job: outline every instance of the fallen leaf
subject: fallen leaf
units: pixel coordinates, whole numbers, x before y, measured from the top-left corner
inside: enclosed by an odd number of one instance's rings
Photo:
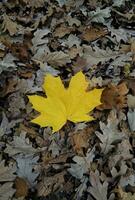
[[[90,135],[92,134],[93,130],[93,128],[85,128],[85,129],[78,131],[74,133],[72,133],[70,137],[71,137],[71,141],[72,141],[73,148],[75,151],[76,152],[79,154],[83,155],[83,148],[87,149],[89,146]]]
[[[13,187],[13,183],[11,182],[7,182],[2,185],[0,185],[0,199],[3,200],[10,200],[14,194],[15,193],[15,189]]]
[[[100,7],[97,7],[95,11],[93,11],[89,12],[89,18],[91,19],[88,19],[92,22],[102,23],[105,24],[107,18],[111,17],[111,12],[110,14],[111,10],[110,7],[107,7],[103,9],[100,9]]]
[[[109,85],[103,92],[102,94],[101,101],[103,104],[99,106],[98,105],[98,109],[102,110],[105,109],[110,109],[115,108],[119,110],[125,107],[127,107],[126,96],[124,96],[128,93],[128,89],[125,82],[122,83],[117,86],[113,85]]]
[[[134,110],[135,106],[135,96],[134,96],[130,94],[128,95],[127,96],[127,103],[129,108],[133,108]]]
[[[18,30],[17,29],[17,24],[10,19],[8,15],[4,14],[3,16],[3,20],[2,27],[4,33],[7,29],[8,30],[10,35],[12,36],[16,34]]]
[[[97,28],[93,27],[90,27],[86,28],[84,31],[83,29],[83,33],[80,35],[81,39],[82,39],[89,42],[92,41],[96,40],[106,35],[107,33],[108,35],[108,33],[107,29],[101,28],[102,27]]]
[[[117,118],[115,109],[114,111],[113,109],[110,113],[107,122],[108,120],[107,125],[100,121],[100,128],[102,132],[101,134],[99,131],[96,131],[96,134],[98,138],[99,138],[101,142],[100,144],[102,153],[107,154],[113,147],[114,149],[114,144],[119,142],[124,138],[126,138],[126,136],[124,132],[119,131],[117,125],[118,127],[119,121]]]
[[[135,62],[135,41],[134,39],[131,43],[131,47],[132,57],[133,62]]]
[[[33,155],[26,155],[24,156],[20,154],[16,157],[17,167],[17,172],[16,172],[18,176],[19,177],[24,179],[27,183],[29,187],[31,187],[35,186],[37,182],[36,179],[38,177],[39,173],[40,172],[34,169],[37,164],[38,159],[39,161],[39,156],[34,157]]]
[[[68,54],[61,51],[55,51],[57,52],[48,53],[44,55],[43,60],[43,61],[48,63],[53,66],[58,67],[60,66],[61,67],[67,64],[67,63],[71,63],[71,62],[70,58]]]
[[[23,178],[17,177],[15,181],[15,186],[16,190],[15,195],[16,198],[24,196],[22,197],[26,197],[28,193],[28,186],[26,182]]]
[[[128,87],[131,91],[134,96],[135,96],[135,79],[133,78],[129,79],[126,80]]]
[[[76,36],[72,34],[70,34],[66,40],[61,44],[64,46],[68,46],[70,48],[74,46],[76,46],[78,49],[80,46],[81,40]]]
[[[53,34],[54,34],[54,37],[58,37],[61,38],[65,36],[66,35],[71,33],[72,30],[73,32],[74,28],[72,27],[66,26],[65,24],[61,24],[60,26],[55,28],[55,30]]]
[[[42,0],[20,0],[27,5],[31,6],[29,7],[39,8],[43,6],[44,5],[44,1]]]
[[[16,155],[20,153],[27,154],[33,154],[37,152],[37,149],[33,148],[31,143],[30,142],[28,138],[26,138],[26,132],[24,131],[22,131],[20,135],[21,136],[14,136],[14,140],[9,144],[6,144],[6,146],[5,153],[6,153],[10,156]]]
[[[71,166],[68,170],[71,175],[78,179],[82,179],[85,175],[86,174],[88,174],[90,170],[91,164],[92,163],[95,156],[95,147],[91,148],[93,149],[88,149],[86,155],[87,156],[75,156],[73,157],[73,161],[77,163],[73,164],[75,163],[72,164],[71,162]]]
[[[97,200],[107,200],[107,194],[108,186],[108,182],[106,181],[102,183],[101,182],[99,177],[99,173],[97,170],[95,173],[93,172],[90,173],[90,181],[92,186],[89,187],[88,190],[89,193],[92,194],[93,197]]]
[[[104,63],[110,60],[110,59],[114,59],[119,56],[119,52],[115,51],[113,51],[110,49],[105,50],[101,49],[97,46],[95,46],[92,48],[93,47],[86,45],[81,46],[83,47],[83,54],[82,58],[85,59],[86,59],[88,67],[89,66],[91,66],[99,64],[99,62]]]
[[[111,33],[112,38],[114,36],[116,37],[116,41],[119,43],[122,39],[125,43],[128,41],[129,34],[123,29],[122,28],[116,29],[109,25],[107,25],[108,29],[108,31],[112,32]]]
[[[59,187],[63,184],[65,183],[64,176],[66,172],[65,171],[61,171],[63,172],[58,173],[53,176],[48,177],[44,177],[42,181],[38,183],[37,188],[38,192],[38,196],[43,196],[45,197],[50,194],[50,193],[55,191]]]
[[[79,47],[74,46],[69,49],[68,53],[70,57],[70,59],[73,59],[77,57],[77,58],[81,56],[83,54],[82,49],[83,48]],[[83,65],[81,68],[81,63],[78,64],[77,61],[76,61],[73,67],[73,70],[75,65],[75,68],[78,68],[78,71],[75,72],[78,72],[82,69],[83,69]],[[85,63],[87,64],[86,61]],[[81,60],[83,60],[82,58]],[[80,67],[80,70],[79,69]]]
[[[1,73],[1,72],[5,71],[9,71],[16,70],[17,66],[14,62],[16,59],[17,58],[13,57],[11,53],[7,53],[5,57],[1,60],[0,61],[0,75]]]
[[[21,43],[14,43],[11,45],[11,49],[10,47],[13,56],[18,57],[16,58],[21,59],[19,60],[23,62],[28,61],[29,57],[28,48],[25,44]]]
[[[135,131],[135,108],[132,112],[132,110],[129,110],[127,114],[128,118],[129,128],[130,126],[131,131]]]
[[[128,139],[123,139],[117,146],[117,148],[113,155],[109,158],[109,168],[112,169],[112,167],[116,166],[116,164],[122,160],[122,161],[131,160],[133,158],[133,154],[131,154],[132,150],[132,147]]]
[[[77,56],[77,58],[72,67],[74,72],[76,73],[80,71],[81,70],[87,69],[87,60],[82,58],[79,56]]]
[[[135,200],[135,194],[133,194],[129,192],[128,193],[123,191],[121,187],[119,185],[119,188],[117,189],[120,200]]]
[[[5,166],[5,161],[4,160],[0,162],[0,182],[5,182],[10,181],[10,182],[14,180],[16,177],[16,175],[14,174],[16,171],[16,169],[15,165],[13,165]]]
[[[121,6],[125,6],[125,3],[130,0],[113,0],[113,6],[120,7]]]
[[[33,104],[33,108],[35,108],[41,114],[37,118],[32,120],[32,122],[40,125],[41,127],[50,126],[53,128],[53,132],[55,132],[61,129],[66,122],[68,120],[74,122],[74,123],[84,121],[89,121],[93,120],[93,117],[89,116],[88,113],[94,109],[97,106],[101,104],[100,99],[103,89],[95,89],[91,91],[86,91],[88,87],[89,83],[85,80],[85,77],[81,71],[74,76],[72,78],[70,82],[69,87],[68,89],[64,88],[64,86],[61,81],[60,77],[54,77],[50,75],[45,76],[45,81],[43,85],[43,87],[46,93],[47,97],[47,98],[42,97],[37,95],[29,96],[29,101]]]
[[[2,97],[4,95],[5,96],[16,91],[16,87],[15,87],[17,83],[17,80],[13,78],[9,78],[11,79],[7,79],[6,88],[5,86],[3,93],[2,91],[3,95],[1,94]]]
[[[73,17],[69,15],[67,15],[66,20],[68,22],[69,26],[73,27],[71,26],[76,25],[77,27],[81,25],[81,21],[76,18]]]

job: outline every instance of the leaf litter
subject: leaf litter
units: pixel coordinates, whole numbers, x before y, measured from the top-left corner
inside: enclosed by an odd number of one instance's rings
[[[103,1],[91,0],[87,1],[57,0],[52,1],[48,0],[13,0],[2,0],[0,4],[1,13],[0,40],[0,161],[0,200],[25,200],[29,199],[48,200],[58,199],[67,200],[71,199],[84,200],[122,200],[135,199],[135,166],[135,160],[134,156],[135,144],[135,63],[135,2],[131,0],[109,0]],[[48,119],[46,119],[46,107],[33,98],[33,108],[27,96],[47,100],[49,112]],[[35,124],[30,122],[40,116],[38,111],[42,111],[42,122]],[[52,84],[55,79],[61,81],[61,89]],[[90,91],[93,97],[87,102],[87,95]],[[84,78],[78,78],[74,88],[72,83],[79,75]],[[102,91],[99,96],[91,92],[95,91]],[[95,120],[86,120],[86,116],[90,118]],[[51,81],[47,82],[48,77],[51,77]],[[69,94],[64,94],[70,90]],[[97,104],[93,103],[98,100]]]

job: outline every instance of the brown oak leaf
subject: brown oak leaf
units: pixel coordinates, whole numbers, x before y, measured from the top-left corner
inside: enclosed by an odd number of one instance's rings
[[[111,109],[115,108],[115,109],[119,110],[125,107],[127,107],[127,105],[126,94],[128,93],[128,89],[125,82],[124,82],[120,83],[120,84],[116,86],[112,84],[110,85],[106,88],[105,89],[102,94],[101,101],[103,104],[99,106],[98,105],[98,109],[102,110],[105,109]]]

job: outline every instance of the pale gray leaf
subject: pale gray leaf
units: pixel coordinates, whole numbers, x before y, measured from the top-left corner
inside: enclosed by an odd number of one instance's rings
[[[63,66],[67,64],[67,63],[71,63],[70,56],[66,53],[65,53],[62,51],[58,51],[54,52],[51,52],[47,54],[45,54],[43,60],[44,62],[48,62],[50,65],[58,67],[59,66]]]
[[[122,39],[124,42],[127,42],[130,35],[129,33],[125,31],[126,30],[121,28],[117,29],[113,28],[111,25],[107,25],[108,29],[111,33],[112,38],[114,36],[116,37],[116,41],[119,43]]]
[[[34,169],[37,164],[38,159],[39,161],[39,156],[33,157],[31,154],[30,156],[26,155],[27,156],[18,155],[16,158],[17,165],[18,167],[17,171],[17,175],[22,178],[23,178],[29,182],[27,183],[31,186],[34,186],[36,183],[36,179],[38,176],[39,174],[40,173],[35,170]]]
[[[128,118],[129,128],[130,126],[131,131],[135,131],[135,108],[132,112],[132,110],[129,110],[127,114]]]
[[[81,198],[83,194],[83,192],[87,190],[87,187],[88,177],[83,177],[82,181],[81,179],[81,184],[79,186],[76,190],[76,194],[75,195],[76,199],[79,199],[77,200],[81,199]]]
[[[108,121],[107,125],[104,123],[100,121],[100,128],[102,132],[103,133],[101,133],[97,131],[96,132],[97,137],[99,138],[102,143],[100,143],[101,148],[103,153],[106,154],[114,147],[114,143],[119,142],[123,139],[127,137],[126,136],[125,133],[119,131],[118,128],[119,120],[117,118],[116,113],[113,109],[110,114],[110,116],[109,116],[107,121]]]
[[[115,7],[125,6],[126,1],[130,1],[128,0],[113,0],[113,5],[114,7],[117,6]]]
[[[14,194],[16,190],[14,189],[13,188],[13,183],[12,182],[8,182],[2,185],[0,185],[0,199],[3,200],[11,200],[11,199]]]
[[[48,150],[51,151],[53,157],[54,157],[58,156],[60,151],[60,146],[54,141],[56,140],[52,140],[51,144],[50,145]]]
[[[0,127],[0,137],[4,135],[5,134],[10,134],[11,132],[11,128],[12,128],[18,123],[22,121],[21,119],[11,120],[10,123],[5,113],[3,111],[2,115],[2,119]]]
[[[131,171],[125,174],[126,175],[121,176],[120,181],[119,183],[121,187],[125,187],[129,185],[134,186],[135,186],[135,175],[134,171]]]
[[[97,6],[96,11],[93,11],[89,12],[90,21],[99,23],[103,23],[103,25],[110,16],[111,18],[111,13],[110,13],[111,11],[110,7],[107,7],[103,9],[100,9],[100,7],[98,7]]]
[[[125,174],[126,174],[126,172],[128,168],[125,162],[123,161],[121,161],[120,169],[118,171],[114,166],[111,170],[111,173],[113,178],[115,178],[119,176],[121,176]]]
[[[71,174],[73,176],[78,179],[82,179],[84,174],[87,173],[88,173],[91,163],[93,160],[95,156],[94,151],[95,153],[95,147],[92,148],[94,149],[88,149],[88,151],[86,155],[86,157],[77,156],[76,155],[73,159],[74,162],[75,160],[76,164],[71,164],[71,166],[68,170]]]
[[[7,53],[5,57],[4,57],[2,61],[0,58],[0,74],[2,71],[6,71],[9,70],[7,71],[16,70],[17,67],[15,63],[13,62],[18,59],[14,58],[16,57],[13,57],[11,53]]]
[[[110,64],[110,66],[117,67],[118,69],[118,66],[124,66],[127,62],[131,62],[132,60],[132,53],[130,52],[126,54],[122,54],[115,58]]]
[[[58,2],[60,7],[61,7],[66,4],[67,1],[68,3],[68,0],[57,0],[57,2]]]
[[[91,187],[90,186],[88,190],[93,197],[97,200],[107,200],[107,196],[108,184],[106,181],[102,184],[99,178],[99,173],[97,170],[95,173],[93,172],[90,173],[90,181],[92,186]]]
[[[87,45],[83,45],[83,52],[84,52],[82,57],[84,60],[85,58],[89,66],[97,65],[99,62],[104,63],[110,60],[110,59],[114,59],[120,55],[119,52],[115,51],[113,51],[110,49],[105,50],[101,49],[97,46],[94,46],[92,49],[92,47]]]
[[[27,154],[33,154],[37,152],[38,150],[32,147],[32,145],[29,140],[30,139],[26,138],[26,132],[23,132],[19,135],[21,136],[14,136],[14,140],[11,143],[7,144],[6,145],[6,149],[3,151],[6,153],[10,156],[13,156],[20,153]]]
[[[64,46],[68,46],[70,48],[75,45],[77,46],[75,47],[80,47],[81,40],[76,36],[72,34],[70,34],[66,40],[61,44]]]
[[[37,29],[35,33],[34,32],[34,36],[32,40],[33,47],[32,48],[33,52],[35,53],[37,49],[38,49],[40,45],[47,44],[48,43],[48,39],[47,38],[43,38],[48,35],[49,32],[50,34],[50,30],[47,28],[43,29]]]
[[[132,150],[132,147],[129,141],[129,139],[123,139],[117,146],[117,148],[110,158],[109,157],[109,162],[108,164],[110,169],[111,169],[116,166],[119,161],[120,163],[121,158],[123,161],[130,160],[133,158],[133,154],[131,154]]]
[[[17,93],[12,93],[8,98],[9,106],[8,111],[10,111],[10,113],[12,116],[12,118],[17,118],[21,113],[20,109],[25,109],[26,106],[25,103],[22,93],[21,95],[20,92],[15,92]]]
[[[11,163],[9,166],[5,166],[5,162],[3,159],[0,163],[0,182],[13,181],[16,177],[16,175],[14,173],[16,172],[16,168],[15,165],[11,165]]]

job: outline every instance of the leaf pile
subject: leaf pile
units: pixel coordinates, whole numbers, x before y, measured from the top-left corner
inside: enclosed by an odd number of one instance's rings
[[[0,5],[1,14],[0,19],[0,102],[0,200],[51,200],[55,199],[70,200],[122,200],[135,199],[135,116],[135,0],[80,0],[76,1],[72,0],[1,0]]]

